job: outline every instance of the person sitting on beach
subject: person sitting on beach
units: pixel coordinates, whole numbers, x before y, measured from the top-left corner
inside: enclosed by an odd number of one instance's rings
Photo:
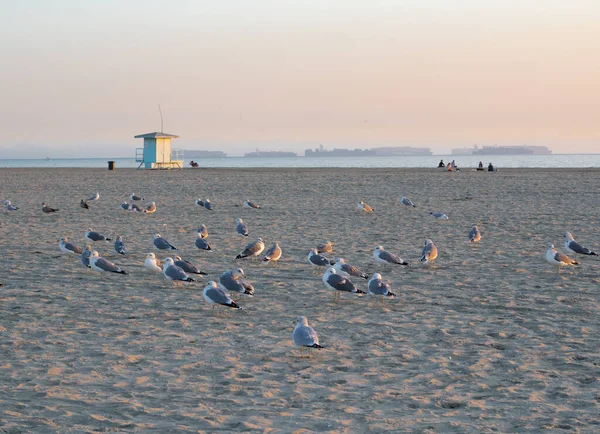
[[[478,167],[479,169],[483,169],[483,165],[482,161],[480,161]]]
[[[444,159],[440,160],[440,162],[438,166],[438,168],[445,168],[445,164],[444,164],[443,160]]]
[[[455,160],[452,160],[451,164],[450,162],[452,170],[460,171],[460,170],[457,166],[455,162]]]
[[[495,169],[491,162],[490,162],[488,166],[488,171],[491,172],[495,171]]]
[[[195,163],[192,159],[192,161],[190,161],[189,165],[192,167],[196,168],[200,166],[199,165],[196,161]]]

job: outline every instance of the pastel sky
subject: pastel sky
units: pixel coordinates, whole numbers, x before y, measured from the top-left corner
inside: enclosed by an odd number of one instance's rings
[[[0,158],[35,157],[129,157],[140,144],[132,135],[160,130],[159,103],[164,114],[164,131],[180,135],[174,146],[181,148],[223,150],[234,156],[254,149],[299,151],[322,144],[326,147],[425,146],[440,154],[454,147],[478,145],[547,145],[556,153],[600,153],[600,1],[596,0],[338,0],[234,0],[208,1],[24,0],[0,2],[3,25],[0,34],[0,130]]]

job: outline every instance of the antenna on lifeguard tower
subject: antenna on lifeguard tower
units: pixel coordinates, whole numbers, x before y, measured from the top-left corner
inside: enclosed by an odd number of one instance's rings
[[[163,118],[161,108],[159,103],[158,105],[159,112],[161,119],[161,133],[163,133]]]

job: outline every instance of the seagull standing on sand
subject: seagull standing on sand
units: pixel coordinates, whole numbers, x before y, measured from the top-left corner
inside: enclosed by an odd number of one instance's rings
[[[308,325],[308,321],[306,317],[302,316],[297,318],[296,325],[292,334],[292,339],[295,345],[299,346],[301,354],[308,348],[322,349],[323,347],[319,344],[319,340],[318,336],[316,332],[312,327]]]
[[[123,271],[120,267],[109,261],[104,258],[100,257],[97,251],[93,251],[90,257],[90,266],[93,270],[103,272],[111,272],[121,274],[127,274],[127,272]]]
[[[147,213],[153,214],[152,213],[156,212],[157,208],[155,202],[153,202],[142,212]]]
[[[346,261],[342,258],[337,258],[333,266],[337,274],[348,277],[354,276],[355,277],[360,277],[368,280],[368,275],[361,271],[357,268],[344,262]]]
[[[140,200],[144,201],[145,199],[145,198],[135,195],[136,194],[132,192],[130,196],[130,200],[135,201],[140,201]]]
[[[425,245],[422,251],[422,255],[420,261],[425,264],[432,263],[437,258],[438,254],[438,250],[436,246],[431,239],[425,239]]]
[[[153,243],[155,247],[161,250],[177,250],[177,248],[172,245],[164,238],[162,238],[160,234],[155,234],[153,238]]]
[[[248,199],[246,199],[243,204],[244,207],[246,208],[261,209],[261,207],[255,203],[251,201]]]
[[[147,257],[144,263],[144,267],[149,270],[155,272],[163,272],[162,268],[159,266],[159,262],[156,258],[155,254],[151,252],[147,254]]]
[[[323,275],[322,279],[326,287],[335,291],[334,296],[334,301],[341,301],[341,292],[347,292],[360,294],[364,294],[364,292],[356,287],[349,279],[337,274],[333,267],[329,267]]]
[[[242,218],[238,218],[236,221],[236,232],[239,234],[247,237],[249,234],[248,228],[244,221],[243,222]]]
[[[204,238],[201,232],[197,232],[197,237],[195,241],[195,247],[200,250],[212,251],[212,248]]]
[[[269,248],[266,253],[262,260],[265,262],[276,262],[280,259],[282,255],[282,251],[278,243],[278,241],[275,241],[272,247]]]
[[[204,239],[208,237],[208,232],[207,228],[205,224],[202,224],[197,230],[198,235],[199,233],[200,238]]]
[[[449,220],[448,216],[442,212],[430,212],[430,215],[439,220]]]
[[[416,207],[412,201],[408,198],[406,197],[402,197],[401,199],[401,203],[404,205],[411,207]]]
[[[409,264],[401,258],[392,253],[388,252],[389,251],[384,250],[383,246],[379,245],[374,248],[373,252],[373,256],[376,262],[392,265],[402,265],[406,266]]]
[[[202,199],[198,198],[197,198],[195,202],[196,206],[200,207],[204,207],[204,201]]]
[[[71,254],[82,254],[84,250],[80,247],[75,245],[70,242],[68,237],[60,238],[59,247],[61,251],[61,252]]]
[[[205,300],[214,308],[215,305],[222,305],[238,309],[242,309],[239,305],[235,303],[227,293],[214,281],[210,281],[203,291],[203,295]]]
[[[328,267],[330,266],[332,261],[323,255],[317,253],[317,249],[312,249],[309,253],[307,257],[309,263],[315,267],[314,271],[315,270],[318,270],[318,267]]]
[[[471,230],[469,234],[469,241],[473,243],[477,243],[480,241],[481,237],[480,231],[479,230],[477,226],[475,224]]]
[[[81,264],[88,268],[91,268],[90,262],[90,258],[93,252],[91,246],[92,245],[87,245],[85,249],[82,252],[80,259]]]
[[[225,290],[231,292],[238,292],[250,296],[254,296],[254,288],[246,279],[245,281],[246,276],[242,268],[234,268],[223,273],[219,278],[219,285]]]
[[[243,251],[238,254],[234,259],[240,259],[248,257],[252,258],[256,257],[261,254],[265,247],[262,238],[259,238],[245,247]]]
[[[393,299],[396,295],[390,291],[390,287],[388,283],[383,281],[382,276],[378,273],[374,273],[372,277],[368,282],[368,294],[375,296],[382,296],[381,300],[383,301],[383,298]]]
[[[129,205],[127,201],[125,201],[121,204],[121,208],[124,210],[129,210]]]
[[[564,236],[565,236],[565,249],[568,253],[588,255],[598,256],[596,253],[585,247],[581,245],[575,240],[570,232],[566,232]]]
[[[11,211],[15,211],[19,209],[19,208],[13,205],[12,205],[10,200],[5,200],[4,203],[7,209],[7,210]]]
[[[561,266],[575,265],[579,265],[578,261],[573,260],[566,255],[562,253],[556,251],[553,244],[549,244],[545,256],[548,263],[556,266],[557,272],[558,274]]]
[[[194,279],[190,278],[184,271],[184,270],[174,264],[173,258],[166,258],[164,262],[164,266],[163,273],[166,278],[174,282],[180,281],[185,282],[194,282]]]
[[[42,205],[42,211],[47,214],[58,212],[59,211],[58,207],[57,209],[51,207],[46,204],[46,202],[43,202]]]
[[[119,254],[124,254],[126,253],[126,249],[123,241],[122,236],[118,235],[116,238],[114,245],[114,247],[115,251]]]
[[[209,199],[205,199],[204,204],[204,208],[207,210],[212,211],[213,209],[213,205],[211,204]]]
[[[100,195],[98,191],[95,195],[93,195],[86,200],[85,202],[89,202],[98,201],[100,197]]]
[[[357,205],[357,209],[367,212],[373,212],[374,210],[373,208],[365,203],[361,200]]]
[[[175,256],[174,264],[179,267],[183,269],[186,273],[190,273],[200,275],[206,275],[208,274],[204,272],[199,269],[193,264],[187,260],[183,260],[180,256]]]
[[[81,199],[80,203],[80,207],[84,209],[89,209],[89,204],[88,206],[87,202],[82,199]]]
[[[104,241],[108,242],[112,240],[104,235],[94,231],[90,228],[88,228],[88,229],[85,233],[84,237],[90,242],[103,241]]]

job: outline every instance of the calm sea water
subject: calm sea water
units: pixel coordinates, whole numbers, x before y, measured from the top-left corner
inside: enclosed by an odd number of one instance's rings
[[[289,158],[255,158],[235,157],[195,159],[202,168],[267,168],[272,167],[309,168],[332,167],[365,168],[429,168],[436,167],[441,158],[446,162],[455,160],[458,167],[466,169],[476,167],[481,160],[485,166],[490,162],[500,169],[509,168],[600,168],[600,154],[590,154],[586,155],[544,155],[522,156],[486,156],[486,158],[470,156],[443,156],[379,157],[307,158],[303,157]],[[0,160],[0,168],[107,168],[108,159],[115,161],[116,169],[123,168],[137,168],[138,164],[133,159],[121,158],[112,159],[108,158],[94,158],[92,159],[14,159]],[[189,160],[185,160],[185,167],[188,167]]]

